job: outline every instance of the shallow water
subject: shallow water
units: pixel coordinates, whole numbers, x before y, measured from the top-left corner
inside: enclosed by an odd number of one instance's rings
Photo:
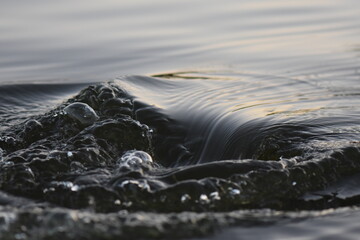
[[[126,92],[127,103],[121,102],[121,107],[131,108],[131,117],[148,126],[153,152],[146,148],[156,165],[143,175],[120,180],[115,166],[122,165],[131,168],[154,163],[137,158],[132,162],[121,156],[123,152],[109,149],[109,157],[103,154],[102,145],[94,151],[96,156],[106,160],[106,170],[93,170],[93,163],[72,164],[67,177],[57,175],[58,182],[50,186],[40,184],[45,195],[35,195],[31,198],[65,207],[80,208],[84,206],[54,199],[49,191],[71,191],[90,179],[83,179],[91,175],[95,185],[117,184],[123,188],[133,185],[154,194],[154,202],[159,191],[169,198],[176,195],[171,189],[176,185],[183,191],[180,200],[186,204],[172,208],[160,195],[164,210],[148,201],[130,206],[121,199],[120,209],[168,212],[188,210],[211,212],[245,209],[271,208],[293,214],[290,222],[283,222],[274,212],[274,224],[264,227],[260,224],[247,229],[245,220],[235,223],[243,227],[227,230],[214,238],[242,236],[259,239],[266,234],[267,239],[294,238],[300,231],[309,239],[326,239],[335,231],[333,223],[337,223],[336,233],[344,239],[353,239],[358,230],[352,225],[360,216],[357,209],[347,208],[324,218],[321,210],[341,207],[358,206],[359,190],[357,184],[359,176],[360,116],[360,5],[355,0],[339,1],[277,1],[265,2],[243,1],[190,1],[172,2],[157,0],[150,3],[143,1],[103,1],[98,3],[86,1],[53,3],[39,0],[21,3],[5,2],[0,10],[0,138],[0,157],[4,168],[15,154],[30,162],[36,157],[48,159],[55,154],[49,149],[36,150],[41,145],[37,138],[12,147],[4,140],[13,130],[21,143],[22,125],[26,131],[38,123],[22,124],[28,120],[54,113],[54,120],[66,126],[67,122],[59,118],[67,100],[74,101],[73,97],[90,84],[114,79],[112,85]],[[76,150],[68,146],[77,143],[64,132],[68,147],[61,146],[65,140],[53,133],[46,141],[56,150],[76,159]],[[215,179],[225,190],[216,194],[208,189],[201,189],[198,196],[180,184],[193,181],[206,185]],[[108,109],[95,109],[104,123],[115,116],[111,104]],[[304,219],[297,209],[315,211],[314,216]],[[239,189],[227,186],[223,180],[238,183]],[[24,193],[8,190],[14,195],[29,197]],[[234,171],[241,175],[241,181],[233,177]],[[41,172],[36,164],[29,167]],[[265,211],[260,213],[260,217],[269,214]],[[267,186],[263,179],[270,178]],[[269,199],[259,201],[259,196]],[[233,199],[240,193],[240,200]],[[198,200],[188,202],[196,196]],[[298,174],[299,168],[305,175]],[[84,133],[79,126],[80,135]]]

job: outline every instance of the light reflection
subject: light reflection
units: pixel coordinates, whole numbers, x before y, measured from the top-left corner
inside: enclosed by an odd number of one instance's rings
[[[166,72],[173,68],[175,73],[187,69],[199,69],[211,66],[216,70],[226,67],[238,70],[254,71],[289,72],[304,69],[316,68],[332,59],[339,60],[328,64],[327,69],[331,70],[333,66],[341,66],[342,60],[350,57],[346,51],[347,46],[358,44],[360,38],[357,32],[360,13],[356,2],[349,0],[339,2],[334,0],[328,1],[241,1],[230,0],[225,3],[213,1],[192,1],[188,0],[172,2],[161,0],[149,1],[118,1],[108,0],[99,2],[77,1],[64,1],[53,3],[41,0],[36,0],[29,3],[25,2],[20,5],[10,1],[4,2],[0,11],[0,82],[25,81],[44,79],[65,79],[65,81],[103,81],[124,74],[144,74],[156,72]]]
[[[306,109],[288,110],[286,110],[290,108],[278,109],[276,109],[276,111],[273,110],[268,113],[267,116],[278,115],[283,115],[287,117],[299,115],[303,115],[309,113],[321,110],[322,109],[324,108],[320,107],[318,108]]]

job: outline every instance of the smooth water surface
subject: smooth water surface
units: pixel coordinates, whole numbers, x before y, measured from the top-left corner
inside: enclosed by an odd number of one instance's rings
[[[358,79],[360,30],[359,23],[359,2],[354,0],[338,1],[256,1],[188,1],[116,1],[108,0],[100,2],[92,1],[70,1],[52,2],[37,0],[35,1],[3,2],[0,11],[0,82],[5,83],[47,81],[45,82],[102,81],[126,74],[147,74],[163,72],[194,71],[202,70],[206,72],[227,69],[236,71],[283,75],[309,79],[316,85],[318,79],[328,78],[328,87],[337,86],[341,80],[354,85]]]

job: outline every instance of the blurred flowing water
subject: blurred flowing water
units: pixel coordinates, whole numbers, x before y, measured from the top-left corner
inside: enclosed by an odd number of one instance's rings
[[[349,148],[360,149],[360,3],[354,0],[336,1],[241,1],[227,0],[222,2],[197,0],[169,1],[69,1],[53,2],[37,0],[33,1],[4,1],[0,10],[0,132],[21,123],[32,116],[43,114],[57,106],[90,84],[112,80],[134,98],[136,119],[154,128],[158,127],[157,117],[161,116],[169,128],[162,133],[167,142],[159,152],[159,162],[166,167],[181,167],[220,161],[249,159],[271,161],[299,158],[306,162],[323,159]],[[350,175],[341,176],[325,188],[307,193],[302,199],[315,200],[320,196],[335,194],[342,199],[353,199],[340,206],[354,207],[334,217],[339,220],[338,231],[343,239],[355,239],[357,230],[352,224],[360,215],[358,210],[351,214],[359,203],[358,171],[354,170]],[[300,231],[291,232],[287,229],[298,228],[310,239],[324,239],[333,229],[332,220],[320,218],[283,226],[281,222],[275,227],[238,228],[230,230],[219,237],[245,237],[260,239],[262,230],[268,239],[278,239],[276,233],[286,233],[286,237],[295,237]],[[312,235],[312,223],[322,229]],[[359,154],[355,155],[354,163],[358,161]]]

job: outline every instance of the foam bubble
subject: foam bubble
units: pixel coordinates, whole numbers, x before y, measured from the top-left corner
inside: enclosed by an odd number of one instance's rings
[[[84,103],[78,102],[76,102],[71,104],[64,108],[64,112],[70,117],[75,120],[79,121],[82,124],[87,126],[92,124],[99,119],[99,118],[95,111],[88,105]]]
[[[152,157],[147,153],[143,151],[133,150],[132,150],[124,153],[118,161],[118,164],[121,166],[134,167],[139,167],[143,165],[151,165],[153,162]]]

